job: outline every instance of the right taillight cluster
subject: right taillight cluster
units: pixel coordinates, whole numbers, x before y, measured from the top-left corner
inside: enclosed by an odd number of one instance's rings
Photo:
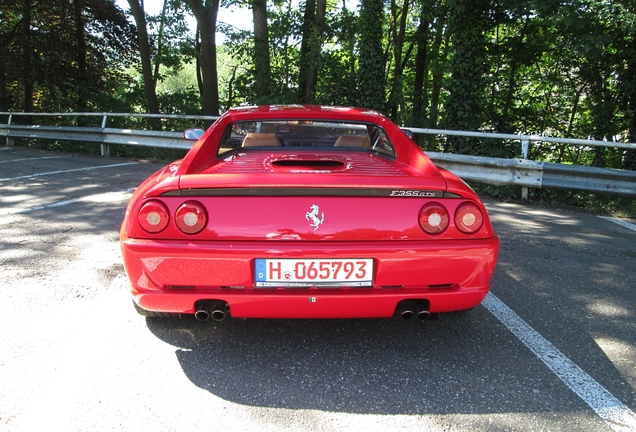
[[[195,234],[201,231],[207,223],[207,214],[204,208],[200,203],[193,201],[189,201],[182,204],[177,210],[174,217],[176,225],[183,233],[190,234]],[[150,200],[143,205],[138,214],[138,221],[141,227],[146,231],[153,234],[161,232],[168,226],[170,219],[170,214],[168,209],[162,202],[155,200]]]
[[[450,217],[448,210],[441,203],[432,202],[425,205],[420,209],[419,216],[419,225],[426,233],[434,235],[444,232],[449,225]],[[480,209],[476,204],[470,202],[466,202],[457,207],[454,216],[454,223],[458,230],[469,235],[479,230],[483,223],[483,215]]]

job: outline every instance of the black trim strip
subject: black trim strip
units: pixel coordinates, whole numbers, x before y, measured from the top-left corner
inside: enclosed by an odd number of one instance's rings
[[[160,196],[343,196],[358,197],[362,196],[379,197],[414,198],[462,198],[460,195],[442,191],[410,189],[366,188],[194,188],[165,192]]]

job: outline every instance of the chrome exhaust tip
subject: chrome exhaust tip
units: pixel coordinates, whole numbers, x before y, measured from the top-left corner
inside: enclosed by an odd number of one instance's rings
[[[202,309],[195,311],[195,318],[200,321],[206,321],[209,319],[210,315],[210,314],[207,310],[203,309]]]
[[[409,301],[403,301],[398,303],[397,309],[397,313],[401,316],[401,318],[405,320],[409,320],[413,318],[415,314],[413,310],[412,303]]]
[[[414,312],[410,310],[405,310],[400,314],[403,320],[409,320],[413,318],[414,314]]]
[[[430,312],[429,312],[426,310],[422,310],[417,313],[417,318],[422,321],[428,320],[431,316]]]
[[[211,317],[213,320],[218,322],[222,321],[226,318],[226,314],[225,311],[218,309],[217,309],[212,312]]]

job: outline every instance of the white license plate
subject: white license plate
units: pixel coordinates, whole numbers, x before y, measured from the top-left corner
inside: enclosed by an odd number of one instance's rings
[[[346,286],[359,287],[372,286],[373,270],[373,259],[255,259],[255,265],[256,287],[311,287],[315,286],[322,287],[339,287]]]

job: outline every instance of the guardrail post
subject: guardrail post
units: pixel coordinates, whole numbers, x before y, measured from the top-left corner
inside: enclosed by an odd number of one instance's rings
[[[7,137],[6,140],[6,145],[9,146],[14,146],[14,138]],[[7,126],[10,126],[12,121],[12,115],[10,114],[8,118],[8,121]]]
[[[528,140],[522,140],[521,145],[522,149],[522,153],[523,159],[528,159],[529,147],[530,141]],[[529,188],[524,186],[521,190],[521,197],[523,200],[527,200],[528,196]]]
[[[110,156],[109,148],[109,144],[102,144],[100,145],[101,149],[101,155],[106,157]],[[105,130],[107,122],[107,117],[108,116],[104,115],[102,121],[101,128]]]

